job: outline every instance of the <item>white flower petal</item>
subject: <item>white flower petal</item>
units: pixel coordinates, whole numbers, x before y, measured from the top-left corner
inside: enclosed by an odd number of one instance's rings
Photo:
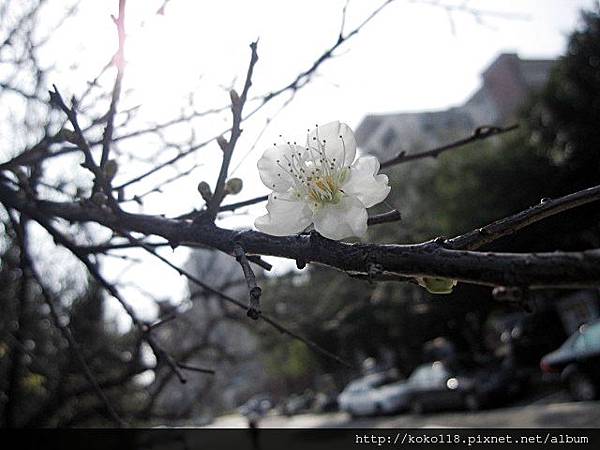
[[[314,222],[315,230],[327,238],[337,240],[351,236],[362,236],[366,233],[367,227],[367,211],[361,202],[355,197],[345,196],[336,204],[325,204],[316,211],[314,218]]]
[[[314,138],[318,138],[319,142],[325,141],[325,152],[330,162],[334,157],[338,161],[343,161],[343,166],[349,166],[354,160],[356,153],[356,141],[353,133],[350,127],[346,124],[335,121],[318,127],[309,133],[309,145],[316,147]]]
[[[377,175],[380,165],[376,157],[372,156],[365,156],[357,159],[355,163],[351,166],[349,175],[342,188],[343,192],[348,195],[355,196],[361,201],[366,208],[376,205],[385,199],[389,193],[391,189],[388,185],[388,176],[381,174]]]
[[[259,160],[257,164],[261,180],[268,188],[277,192],[286,192],[290,187],[294,185],[293,177],[289,173],[289,165],[291,162],[293,154],[296,158],[299,152],[301,154],[305,153],[304,147],[284,144],[285,145],[279,145],[266,149],[263,155]]]
[[[273,193],[269,195],[267,206],[268,214],[257,218],[255,221],[255,225],[258,230],[268,234],[279,236],[294,234],[301,232],[312,223],[312,211],[304,201],[299,199],[291,192],[287,193]]]

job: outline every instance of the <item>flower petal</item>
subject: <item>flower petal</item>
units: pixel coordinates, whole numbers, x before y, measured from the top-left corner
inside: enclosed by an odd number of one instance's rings
[[[296,158],[298,153],[303,154],[305,151],[304,147],[291,144],[286,144],[282,145],[277,145],[266,149],[263,155],[259,160],[257,164],[260,177],[265,186],[277,192],[286,192],[290,187],[294,185],[294,180],[292,176],[289,172],[289,165],[292,160],[292,155]]]
[[[345,196],[336,204],[326,204],[317,210],[314,216],[314,222],[315,230],[325,237],[332,239],[337,240],[351,236],[362,236],[366,233],[367,227],[367,213],[365,208],[361,202],[355,197]]]
[[[342,188],[343,192],[349,195],[356,196],[363,204],[366,209],[377,204],[384,200],[392,189],[388,185],[388,176],[381,174],[377,175],[380,165],[376,157],[372,156],[365,156],[357,159],[355,163],[351,166],[349,175]]]
[[[273,193],[269,195],[267,206],[267,214],[256,219],[254,224],[258,230],[271,235],[281,236],[298,233],[302,231],[312,223],[312,211],[304,201],[299,199],[291,192],[287,193]]]
[[[316,147],[314,143],[316,138],[321,143],[325,142],[325,152],[329,160],[336,158],[337,161],[343,161],[343,166],[349,166],[354,160],[356,153],[356,141],[352,130],[348,125],[335,121],[318,127],[310,132],[308,137],[309,141],[309,145]]]

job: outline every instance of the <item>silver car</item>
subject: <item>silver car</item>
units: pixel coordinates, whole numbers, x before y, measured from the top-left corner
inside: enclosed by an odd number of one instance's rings
[[[359,379],[352,382],[342,391],[338,398],[339,409],[353,416],[361,416],[389,414],[401,411],[407,409],[409,405],[409,385],[404,381],[400,381],[394,376],[387,373],[376,373]]]

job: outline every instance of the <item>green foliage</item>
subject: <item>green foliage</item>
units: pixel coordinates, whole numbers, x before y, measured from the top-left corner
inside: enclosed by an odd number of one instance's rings
[[[598,184],[600,180],[600,8],[582,13],[583,27],[570,36],[567,53],[556,67],[548,84],[531,109],[530,126],[538,146],[546,151],[548,155],[558,162],[561,170],[559,183],[564,193]]]
[[[276,378],[281,377],[288,379],[292,381],[300,380],[311,373],[311,369],[314,365],[314,359],[313,355],[310,351],[302,342],[295,341],[287,341],[281,345],[276,347],[273,351],[266,356],[266,364],[268,375]]]

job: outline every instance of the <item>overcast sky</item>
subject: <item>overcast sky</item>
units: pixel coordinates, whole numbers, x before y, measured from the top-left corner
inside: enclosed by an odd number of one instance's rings
[[[463,102],[479,85],[481,72],[500,52],[515,52],[526,58],[549,58],[563,54],[568,33],[578,24],[578,11],[593,4],[592,0],[507,0],[438,1],[444,5],[467,5],[484,13],[478,21],[471,13],[456,11],[450,17],[445,9],[432,6],[426,1],[396,0],[337,52],[338,56],[324,64],[311,84],[300,91],[292,103],[277,116],[235,174],[244,179],[245,187],[238,200],[266,193],[259,180],[255,164],[262,151],[282,135],[300,139],[306,129],[317,123],[340,120],[355,128],[365,114],[443,109]],[[337,39],[345,0],[259,1],[225,0],[214,2],[170,0],[163,15],[154,14],[162,1],[130,1],[127,13],[128,32],[126,86],[136,89],[135,95],[122,107],[142,103],[141,115],[148,121],[166,119],[182,105],[188,92],[194,92],[199,110],[220,106],[228,101],[226,87],[233,83],[240,91],[249,59],[249,43],[259,37],[259,56],[252,88],[253,94],[265,93],[287,84]],[[58,54],[71,56],[79,65],[75,71],[67,64],[60,65],[54,82],[76,94],[99,71],[116,48],[116,35],[110,14],[116,14],[116,1],[83,0],[78,18],[67,23],[54,37],[55,52],[49,51],[46,57],[55,63]],[[202,179],[214,185],[220,162],[220,150],[213,145],[181,163],[181,169],[201,159],[206,164],[188,178],[172,185],[163,193],[148,197],[145,212],[177,214],[202,205],[195,188]],[[160,295],[178,297],[185,283],[166,267],[149,262],[140,267],[130,269],[127,278]],[[247,123],[231,166],[235,168],[257,137],[268,114],[274,112],[281,103],[276,103]],[[379,5],[380,1],[350,0],[344,29],[351,30]],[[209,118],[193,130],[200,136],[209,136],[228,126],[229,114]],[[223,220],[225,226],[252,226],[253,219],[263,211],[261,205],[240,218]],[[141,294],[133,288],[125,291],[141,311],[151,311]],[[105,272],[114,277],[124,267],[113,259],[106,259]],[[157,178],[128,190],[128,196],[145,191]],[[142,169],[133,166],[120,169],[123,181]],[[179,250],[173,255],[174,261],[184,261],[187,252]]]

